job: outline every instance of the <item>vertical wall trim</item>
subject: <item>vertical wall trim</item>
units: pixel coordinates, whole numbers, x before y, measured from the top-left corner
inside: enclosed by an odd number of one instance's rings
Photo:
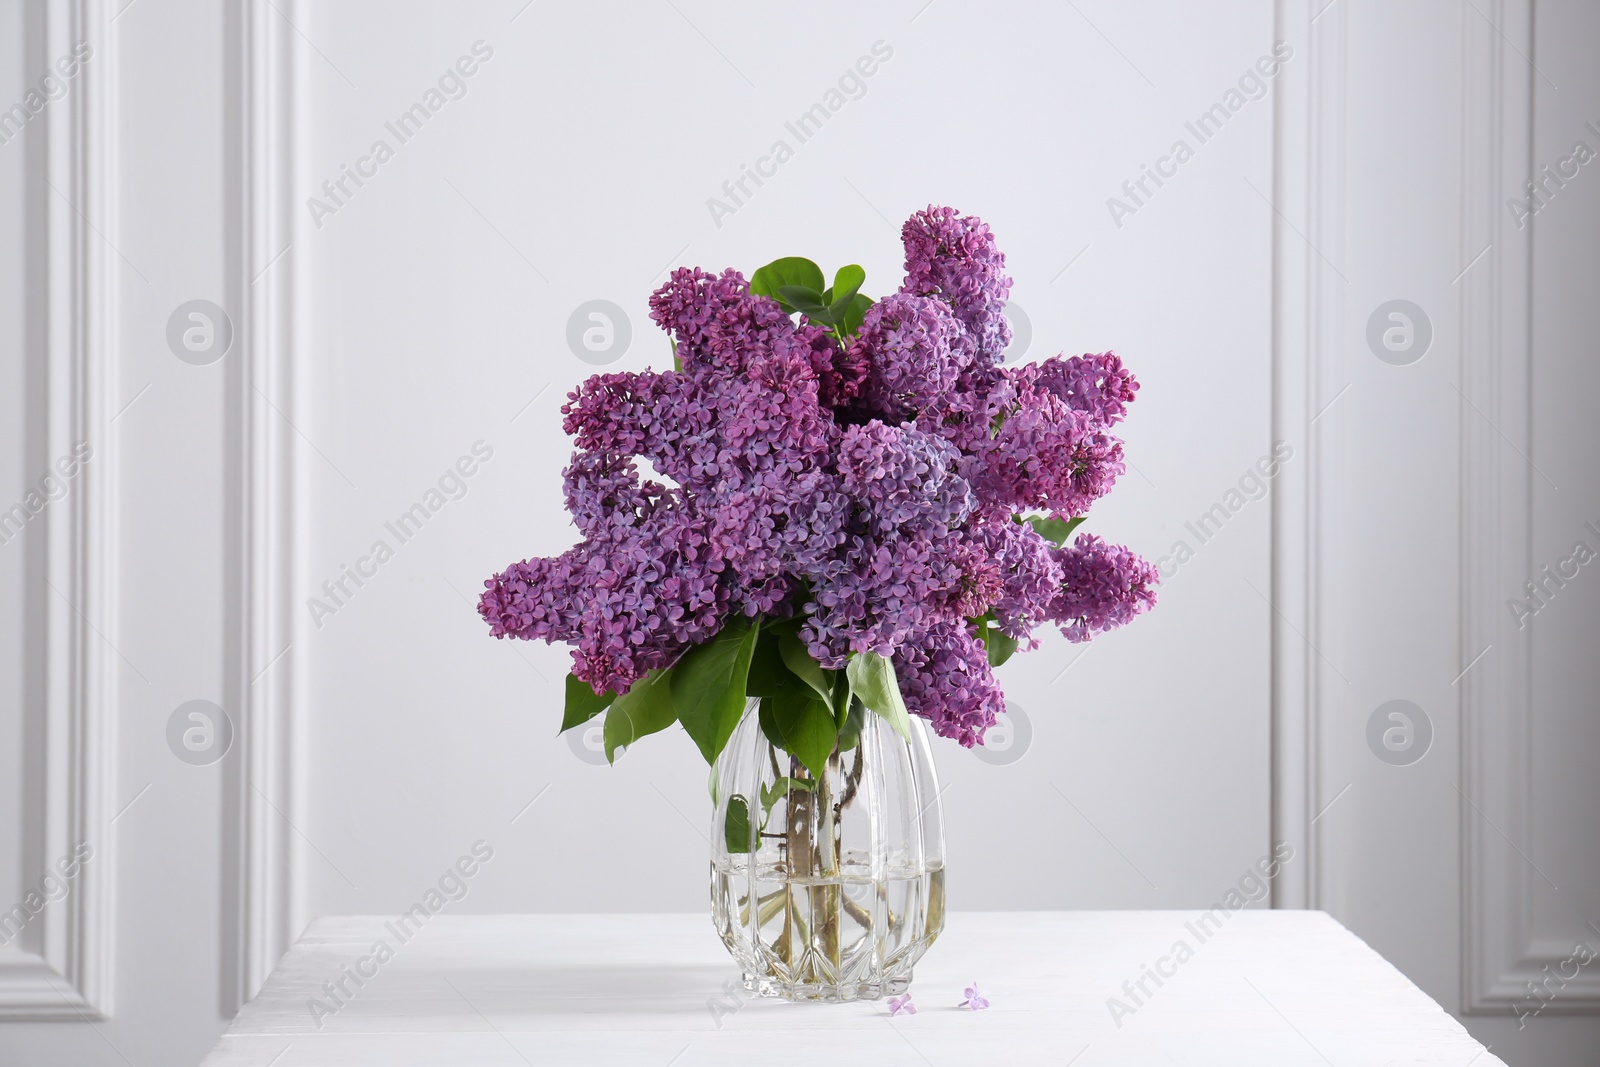
[[[46,586],[43,595],[44,697],[42,710],[42,804],[30,803],[24,816],[39,825],[24,838],[38,844],[24,868],[31,883],[85,846],[93,850],[71,881],[71,892],[39,912],[36,952],[9,952],[0,959],[0,1020],[43,1019],[102,1020],[110,1012],[114,846],[110,799],[114,794],[114,674],[121,665],[105,651],[116,642],[116,609],[107,578],[112,531],[116,455],[104,400],[111,392],[108,316],[113,313],[116,272],[99,234],[116,231],[107,168],[115,156],[108,113],[115,50],[99,0],[52,0],[44,5],[45,54],[37,58],[42,69],[86,40],[94,50],[70,93],[42,114],[47,184],[42,192],[45,240],[46,455],[52,464],[84,441],[93,451],[68,492],[43,513]]]
[[[1296,50],[1276,79],[1274,128],[1273,313],[1273,438],[1294,447],[1295,457],[1278,475],[1273,497],[1272,620],[1272,841],[1293,844],[1297,859],[1285,865],[1274,885],[1273,906],[1291,908],[1322,907],[1327,897],[1326,845],[1315,820],[1330,797],[1322,794],[1323,727],[1343,698],[1342,681],[1330,672],[1315,648],[1326,648],[1337,614],[1336,585],[1326,579],[1327,549],[1339,509],[1331,495],[1340,485],[1338,420],[1318,417],[1342,387],[1341,335],[1344,281],[1322,256],[1340,260],[1342,251],[1345,61],[1345,6],[1304,0],[1278,0],[1277,36]]]
[[[1532,543],[1534,475],[1525,456],[1532,457],[1532,246],[1535,223],[1518,230],[1506,205],[1533,175],[1534,93],[1534,0],[1492,0],[1481,15],[1464,12],[1463,185],[1462,254],[1469,258],[1488,246],[1487,267],[1465,275],[1462,302],[1462,617],[1460,655],[1463,667],[1492,644],[1494,650],[1463,678],[1461,777],[1463,1004],[1471,1013],[1506,1013],[1550,972],[1563,974],[1561,992],[1540,1013],[1592,1014],[1600,1010],[1600,975],[1589,967],[1570,980],[1559,970],[1576,940],[1592,937],[1591,930],[1573,930],[1571,939],[1541,944],[1534,935],[1534,903],[1541,881],[1533,839],[1531,626],[1519,631],[1505,602],[1534,574]]]
[[[301,644],[292,594],[298,550],[297,452],[292,424],[297,417],[295,360],[300,263],[293,200],[298,98],[296,51],[289,20],[299,21],[297,5],[280,0],[282,14],[267,0],[246,0],[239,45],[248,66],[243,140],[241,235],[244,360],[235,410],[242,424],[241,625],[240,706],[243,710],[245,751],[239,784],[241,920],[239,992],[242,1000],[253,996],[292,941],[303,918],[293,872],[296,807],[301,791],[294,789],[293,752]]]

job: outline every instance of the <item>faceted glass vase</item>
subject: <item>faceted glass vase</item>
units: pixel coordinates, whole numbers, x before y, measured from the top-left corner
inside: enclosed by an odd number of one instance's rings
[[[902,993],[910,986],[913,967],[943,929],[945,911],[943,821],[936,775],[924,722],[913,716],[909,742],[877,714],[853,711],[820,778],[767,738],[759,723],[760,700],[754,698],[711,772],[715,803],[711,861],[712,918],[720,937],[742,970],[745,988],[760,995],[810,1001],[846,1001]]]

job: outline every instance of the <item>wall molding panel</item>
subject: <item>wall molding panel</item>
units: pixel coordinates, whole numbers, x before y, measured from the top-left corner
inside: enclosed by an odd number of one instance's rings
[[[114,123],[108,113],[113,67],[109,40],[89,30],[104,24],[98,0],[58,0],[45,4],[44,66],[87,39],[96,52],[80,71],[75,92],[54,103],[45,115],[47,154],[44,168],[46,372],[45,449],[52,462],[84,442],[93,450],[70,491],[43,514],[46,568],[42,618],[37,621],[44,649],[43,705],[37,709],[43,789],[27,804],[28,844],[22,868],[30,885],[84,845],[91,850],[62,898],[48,904],[34,921],[33,951],[0,953],[0,1021],[31,1019],[99,1020],[110,1014],[114,844],[110,799],[114,794],[113,677],[121,665],[111,651],[116,613],[108,570],[115,471],[105,399],[110,395],[109,319],[114,312],[114,265],[100,234],[113,226],[106,189]]]
[[[298,287],[304,283],[297,251],[299,217],[294,208],[294,169],[301,155],[294,142],[301,128],[297,40],[289,19],[298,21],[297,4],[246,0],[238,43],[242,59],[241,186],[236,202],[237,302],[243,317],[244,358],[235,389],[234,411],[241,429],[240,498],[240,667],[235,673],[244,720],[242,770],[238,780],[239,944],[233,997],[238,1004],[254,995],[306,921],[292,874],[301,790],[295,787],[294,710],[297,705],[299,623],[292,592],[303,513],[295,493],[301,458],[292,422],[303,405],[296,400],[304,379],[296,373]]]
[[[1301,62],[1285,64],[1276,84],[1273,259],[1273,437],[1293,446],[1301,460],[1283,467],[1273,491],[1272,681],[1273,747],[1272,840],[1292,843],[1303,862],[1287,864],[1273,886],[1273,907],[1326,907],[1327,844],[1317,824],[1319,813],[1332,797],[1324,794],[1323,760],[1325,723],[1343,699],[1342,683],[1318,652],[1338,627],[1328,546],[1335,535],[1339,420],[1318,418],[1344,386],[1338,379],[1345,281],[1323,255],[1339,260],[1343,219],[1345,56],[1345,11],[1304,0],[1279,0],[1276,36],[1294,46]]]
[[[1578,928],[1560,945],[1534,942],[1533,901],[1542,875],[1534,865],[1533,819],[1531,627],[1519,632],[1511,625],[1504,598],[1532,576],[1533,471],[1525,457],[1532,455],[1531,252],[1533,227],[1517,230],[1505,206],[1533,174],[1533,40],[1534,0],[1497,0],[1479,17],[1464,13],[1464,172],[1463,263],[1489,246],[1486,268],[1463,278],[1463,602],[1461,661],[1465,666],[1491,646],[1495,650],[1463,679],[1462,826],[1463,884],[1463,1004],[1472,1013],[1505,1013],[1530,996],[1530,988],[1557,971],[1577,940],[1590,940],[1595,932]],[[1600,1011],[1600,975],[1589,967],[1565,982],[1542,1013],[1591,1014]]]

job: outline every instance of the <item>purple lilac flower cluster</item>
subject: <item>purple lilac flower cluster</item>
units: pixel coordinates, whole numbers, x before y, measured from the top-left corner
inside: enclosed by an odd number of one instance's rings
[[[521,561],[488,581],[478,609],[496,636],[571,643],[574,675],[598,691],[626,692],[637,680],[715,634],[729,615],[801,620],[800,635],[821,666],[835,670],[860,651],[891,657],[907,707],[965,746],[979,743],[1003,705],[976,618],[1031,648],[1036,627],[1053,622],[1073,642],[1122,625],[1155,603],[1156,570],[1138,556],[1086,533],[1057,546],[1017,513],[1032,510],[1065,520],[1081,517],[1123,471],[1120,442],[1108,433],[1134,398],[1138,382],[1110,352],[1011,368],[999,366],[1010,332],[1003,310],[1012,283],[987,224],[934,206],[905,223],[906,279],[900,290],[870,307],[853,338],[793,318],[736,272],[679,268],[650,299],[651,318],[673,337],[681,371],[596,374],[561,409],[577,450],[565,475],[566,504],[584,540],[558,558]]]

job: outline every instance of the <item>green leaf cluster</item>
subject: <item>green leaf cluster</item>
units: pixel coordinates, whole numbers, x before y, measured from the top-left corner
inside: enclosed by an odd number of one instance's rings
[[[686,651],[672,667],[651,671],[623,695],[595,694],[585,682],[568,675],[562,731],[584,724],[604,712],[603,735],[607,759],[614,762],[618,749],[679,722],[709,763],[715,762],[741,718],[748,697],[761,698],[759,725],[773,745],[794,756],[814,778],[823,775],[835,748],[852,749],[859,739],[864,709],[880,715],[909,740],[909,716],[889,659],[870,652],[853,654],[844,670],[825,670],[798,636],[799,618],[769,622],[731,615],[714,637]]]
[[[747,679],[759,634],[759,623],[733,615],[711,639],[686,651],[671,668],[653,670],[620,697],[609,692],[597,695],[586,683],[568,674],[562,732],[589,721],[604,711],[603,737],[607,759],[614,762],[618,750],[649,734],[660,732],[678,721],[710,763],[714,762],[734,730],[744,710]]]
[[[774,261],[755,271],[751,279],[751,293],[772,297],[787,313],[804,315],[810,321],[829,327],[837,340],[843,345],[859,329],[872,300],[860,292],[865,279],[865,269],[852,263],[837,270],[832,286],[828,286],[821,268],[811,260],[800,257],[786,257]]]
[[[597,693],[575,676],[568,675],[562,731],[577,727],[604,713],[603,734],[607,760],[614,762],[619,749],[680,722],[709,764],[714,764],[740,720],[748,697],[760,698],[759,725],[771,744],[797,759],[807,776],[783,775],[761,789],[758,822],[749,798],[736,794],[728,798],[722,831],[729,852],[749,852],[757,837],[751,826],[764,827],[776,801],[795,791],[814,791],[836,751],[849,751],[858,745],[866,711],[879,715],[909,741],[910,719],[890,660],[873,652],[853,653],[843,670],[823,669],[799,636],[800,618],[769,622],[732,615],[711,639],[686,651],[672,667],[651,671],[625,694]]]

